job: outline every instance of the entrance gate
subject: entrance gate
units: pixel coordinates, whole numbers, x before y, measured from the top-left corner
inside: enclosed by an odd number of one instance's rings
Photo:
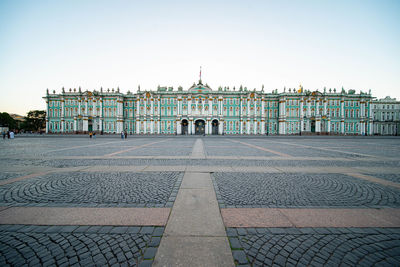
[[[198,135],[203,135],[205,132],[205,121],[203,120],[197,120],[195,123],[195,134]]]
[[[218,135],[218,126],[219,124],[218,119],[217,121],[216,119],[212,121],[212,134],[214,135]]]
[[[187,135],[188,133],[188,122],[185,118],[184,121],[183,119],[181,123],[182,129],[182,135]]]

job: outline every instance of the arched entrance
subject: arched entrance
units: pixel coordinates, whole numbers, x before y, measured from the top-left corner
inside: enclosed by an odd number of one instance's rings
[[[205,121],[203,120],[196,120],[195,123],[195,134],[198,135],[203,135],[205,132]]]
[[[94,120],[90,119],[88,121],[88,131],[91,132],[93,131],[93,121]]]
[[[185,119],[181,121],[181,129],[182,135],[187,135],[188,133],[188,121]]]
[[[311,123],[311,132],[313,132],[314,134],[315,130],[315,120],[312,120]]]
[[[218,128],[219,124],[218,120],[214,119],[212,122],[212,134],[214,135],[218,135]]]

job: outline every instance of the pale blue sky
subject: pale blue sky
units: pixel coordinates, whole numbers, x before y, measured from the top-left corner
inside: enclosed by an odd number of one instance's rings
[[[238,87],[242,84],[247,87],[260,89],[263,83],[267,92],[277,89],[298,87],[300,82],[306,89],[341,88],[367,91],[371,89],[374,96],[379,98],[389,95],[400,100],[400,1],[246,1],[51,1],[10,1],[0,0],[0,111],[23,114],[32,109],[45,109],[45,104],[41,97],[45,95],[46,88],[60,92],[62,86],[72,88],[80,86],[84,89],[115,88],[119,86],[123,92],[136,91],[138,84],[144,89],[156,89],[157,85],[187,88],[198,80],[199,66],[203,67],[203,80],[216,90],[220,86]]]

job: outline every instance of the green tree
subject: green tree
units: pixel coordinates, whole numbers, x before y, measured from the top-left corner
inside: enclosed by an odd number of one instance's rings
[[[0,125],[3,126],[9,127],[9,129],[14,129],[16,127],[16,123],[14,119],[6,112],[2,112],[4,113],[0,113]]]
[[[44,128],[45,128],[45,124],[46,112],[43,110],[34,110],[28,112],[26,118],[25,116],[25,121],[24,126],[25,130],[39,131],[40,130]]]

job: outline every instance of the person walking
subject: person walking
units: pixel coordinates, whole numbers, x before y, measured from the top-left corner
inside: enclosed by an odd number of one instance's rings
[[[10,131],[7,131],[7,138],[10,139]]]
[[[128,135],[126,130],[125,133],[125,139],[127,139],[127,135]]]
[[[124,139],[124,132],[122,130],[121,135],[121,139]]]
[[[91,140],[92,136],[92,132],[89,132],[89,137]]]
[[[2,133],[3,139],[5,139],[6,133],[4,130]]]

